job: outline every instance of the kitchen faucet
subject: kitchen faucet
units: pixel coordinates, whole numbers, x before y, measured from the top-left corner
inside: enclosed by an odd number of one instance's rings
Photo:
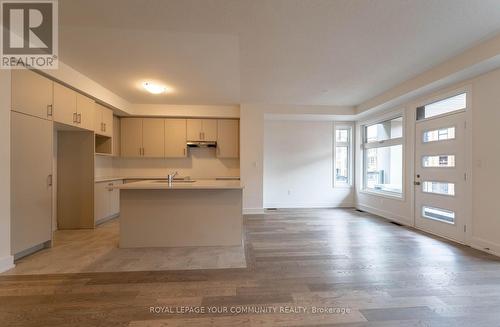
[[[176,170],[173,174],[169,174],[167,175],[167,179],[168,183],[172,183],[174,179],[175,176],[179,174],[178,173]]]

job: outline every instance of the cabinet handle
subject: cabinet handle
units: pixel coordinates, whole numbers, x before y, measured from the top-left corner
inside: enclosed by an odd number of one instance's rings
[[[50,117],[53,115],[53,105],[49,104],[48,106],[47,104],[47,116]]]
[[[183,151],[184,156],[186,156],[186,148],[184,148]]]
[[[203,133],[199,132],[199,139],[202,140],[202,134]]]
[[[53,184],[53,175],[51,174],[49,174],[47,178],[47,182],[48,186],[52,186]]]
[[[81,124],[81,114],[78,114],[78,123]]]
[[[102,131],[106,132],[106,123],[103,123],[103,126],[104,130]]]
[[[77,113],[75,113],[77,112],[73,113],[73,123],[77,123]]]

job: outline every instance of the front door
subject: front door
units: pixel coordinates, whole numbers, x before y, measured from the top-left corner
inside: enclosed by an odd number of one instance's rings
[[[465,216],[466,188],[465,131],[466,123],[465,111],[453,114],[416,122],[415,171],[415,225],[419,229],[460,242],[465,242]]]

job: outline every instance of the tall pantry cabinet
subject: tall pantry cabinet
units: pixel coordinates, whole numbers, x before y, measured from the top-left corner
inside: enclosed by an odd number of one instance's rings
[[[52,163],[53,157],[52,82],[28,70],[13,70],[12,75],[11,147],[11,243],[12,253],[17,257],[33,247],[42,247],[50,242],[51,238],[52,205],[53,189]]]

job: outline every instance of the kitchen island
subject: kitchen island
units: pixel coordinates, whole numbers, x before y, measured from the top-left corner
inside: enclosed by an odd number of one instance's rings
[[[230,180],[200,180],[194,181],[182,180],[169,183],[165,180],[149,180],[130,183],[117,186],[120,191],[120,247],[125,248],[156,247],[213,246],[240,246],[242,242],[242,188],[240,181]]]

